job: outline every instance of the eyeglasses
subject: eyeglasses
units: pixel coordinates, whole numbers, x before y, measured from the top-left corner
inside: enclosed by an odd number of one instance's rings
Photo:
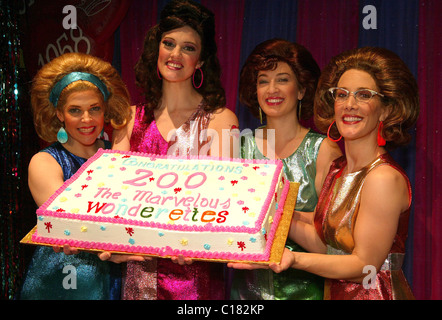
[[[344,102],[349,98],[350,94],[353,94],[357,102],[366,103],[370,101],[375,95],[380,95],[378,96],[384,97],[384,95],[373,90],[369,89],[361,89],[354,92],[350,92],[350,91],[343,88],[335,87],[333,87],[328,90],[331,94],[334,100],[339,103],[343,103]]]

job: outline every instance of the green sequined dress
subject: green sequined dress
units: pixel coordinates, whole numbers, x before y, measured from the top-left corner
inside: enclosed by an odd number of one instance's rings
[[[301,270],[289,269],[281,273],[277,274],[270,270],[234,270],[231,291],[231,299],[258,300],[323,300],[323,289],[324,279],[315,275]],[[280,159],[283,161],[285,177],[290,181],[300,183],[299,191],[296,204],[295,210],[306,212],[310,212],[314,211],[318,198],[315,188],[316,166],[316,161],[321,143],[323,142],[325,136],[309,130],[300,145],[294,153],[285,159]],[[241,157],[249,159],[266,159],[261,153],[257,147],[254,134],[251,132],[241,137]],[[293,251],[299,251],[306,252],[303,248],[291,240],[287,238],[286,247]]]

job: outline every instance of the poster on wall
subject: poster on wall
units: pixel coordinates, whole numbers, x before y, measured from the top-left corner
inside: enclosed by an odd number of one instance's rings
[[[24,56],[26,67],[31,78],[35,75],[36,71],[54,58],[68,52],[81,52],[90,54],[111,62],[114,49],[114,34],[126,13],[131,1],[107,0],[60,0],[56,1],[48,0],[23,0],[20,9],[20,15],[22,19],[23,30],[22,45],[24,49]]]
[[[90,54],[112,63],[114,48],[114,34],[126,14],[131,1],[109,0],[22,0],[19,10],[22,28],[22,44],[24,56],[24,63],[30,79],[32,79],[41,67],[56,57],[69,52],[80,52]],[[110,140],[112,129],[111,125],[106,124],[104,138]]]

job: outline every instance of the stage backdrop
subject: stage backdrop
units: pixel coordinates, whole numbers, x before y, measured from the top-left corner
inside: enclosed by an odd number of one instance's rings
[[[417,299],[442,299],[442,294],[441,219],[440,215],[441,203],[439,188],[442,180],[441,141],[436,123],[442,120],[439,92],[442,84],[441,56],[442,44],[441,30],[438,26],[442,11],[442,3],[437,0],[199,0],[215,13],[217,33],[218,53],[222,69],[222,81],[227,97],[227,107],[237,113],[241,128],[256,128],[259,124],[237,100],[238,77],[240,69],[248,55],[257,44],[271,38],[278,37],[301,43],[310,50],[322,69],[334,55],[346,50],[360,46],[381,46],[392,50],[401,56],[418,80],[420,90],[421,112],[410,146],[393,151],[394,158],[404,167],[412,182],[414,194],[404,270]],[[23,7],[18,11],[25,22],[22,40],[26,67],[30,78],[41,65],[70,48],[99,56],[113,63],[121,73],[131,93],[133,104],[143,102],[143,94],[136,88],[133,68],[141,52],[146,31],[157,22],[160,12],[168,0],[84,1],[59,1],[42,0],[38,1],[22,1]],[[61,11],[65,5],[73,5],[77,7],[79,29],[72,30],[61,29],[63,15]],[[22,179],[22,190],[27,188],[26,181]]]
[[[236,112],[242,129],[247,128],[255,129],[260,121],[251,117],[247,109],[237,102],[237,93],[239,71],[246,58],[257,44],[271,38],[278,37],[301,43],[310,50],[322,69],[334,55],[348,49],[364,46],[381,46],[396,52],[406,63],[418,81],[420,89],[421,113],[417,127],[412,131],[413,141],[409,146],[398,149],[391,153],[406,171],[412,183],[414,194],[404,270],[417,299],[442,299],[442,222],[439,213],[442,207],[439,189],[442,180],[441,141],[436,123],[442,119],[440,99],[435,99],[442,85],[441,59],[442,45],[441,29],[437,25],[442,13],[442,2],[435,0],[243,0],[201,0],[200,2],[212,10],[216,18],[219,57],[223,72],[222,80],[227,96],[227,107]],[[135,87],[132,70],[141,49],[144,35],[141,29],[146,30],[155,23],[167,0],[153,1],[133,0],[126,17],[120,26],[121,56],[129,57],[121,61],[122,73],[131,89],[134,103],[141,102],[143,98]]]

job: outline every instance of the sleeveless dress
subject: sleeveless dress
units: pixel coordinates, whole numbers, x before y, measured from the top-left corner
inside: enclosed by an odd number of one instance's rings
[[[181,265],[173,263],[170,259],[155,258],[151,261],[139,262],[128,262],[124,271],[123,292],[123,299],[174,300],[219,300],[225,298],[223,264],[197,261],[189,265]],[[203,101],[191,116],[175,133],[168,141],[163,138],[157,127],[153,114],[145,114],[144,105],[137,105],[134,126],[130,141],[131,151],[165,155],[197,155],[208,150],[206,130],[210,121],[211,114],[203,110]]]
[[[341,157],[333,162],[321,192],[315,217],[315,226],[319,236],[327,246],[327,254],[351,254],[354,248],[354,241],[353,237],[354,227],[357,220],[361,194],[364,182],[368,174],[373,170],[382,165],[388,165],[399,171],[407,181],[409,193],[409,208],[400,215],[397,232],[389,254],[376,277],[375,288],[364,288],[365,285],[349,281],[326,279],[325,286],[324,298],[332,300],[368,300],[414,299],[413,295],[401,268],[405,252],[405,243],[408,232],[408,224],[411,201],[411,186],[405,173],[388,154],[384,154],[359,171],[345,175],[341,174],[347,163],[345,157]]]
[[[264,300],[322,300],[323,296],[323,278],[301,270],[289,269],[281,273],[277,274],[270,270],[233,270],[233,280],[231,292],[231,299]],[[282,160],[284,169],[284,175],[290,182],[299,182],[300,184],[295,210],[306,212],[313,212],[318,199],[315,188],[316,166],[316,161],[321,143],[325,140],[325,136],[309,130],[300,145],[294,153],[288,157]],[[241,157],[249,159],[266,159],[261,153],[258,148],[253,134],[249,133],[241,137]],[[293,251],[297,251],[306,252],[303,248],[288,238],[286,242],[286,247]]]
[[[42,246],[38,246],[35,250],[25,276],[19,299],[26,300],[116,300],[120,299],[121,287],[121,271],[120,266],[110,262],[105,262],[100,260],[97,255],[89,253],[83,252],[73,255],[66,255],[63,253],[55,253],[52,247]],[[40,152],[46,152],[53,156],[60,165],[62,169],[65,181],[71,177],[81,166],[87,159],[81,158],[67,151],[58,141]],[[72,276],[76,281],[76,288],[65,289],[64,282],[70,280]],[[109,149],[111,145],[110,141],[105,141],[105,148]],[[76,269],[64,269],[67,266],[72,266]],[[70,285],[74,285],[74,281],[69,281]],[[76,277],[71,271],[76,270]]]

